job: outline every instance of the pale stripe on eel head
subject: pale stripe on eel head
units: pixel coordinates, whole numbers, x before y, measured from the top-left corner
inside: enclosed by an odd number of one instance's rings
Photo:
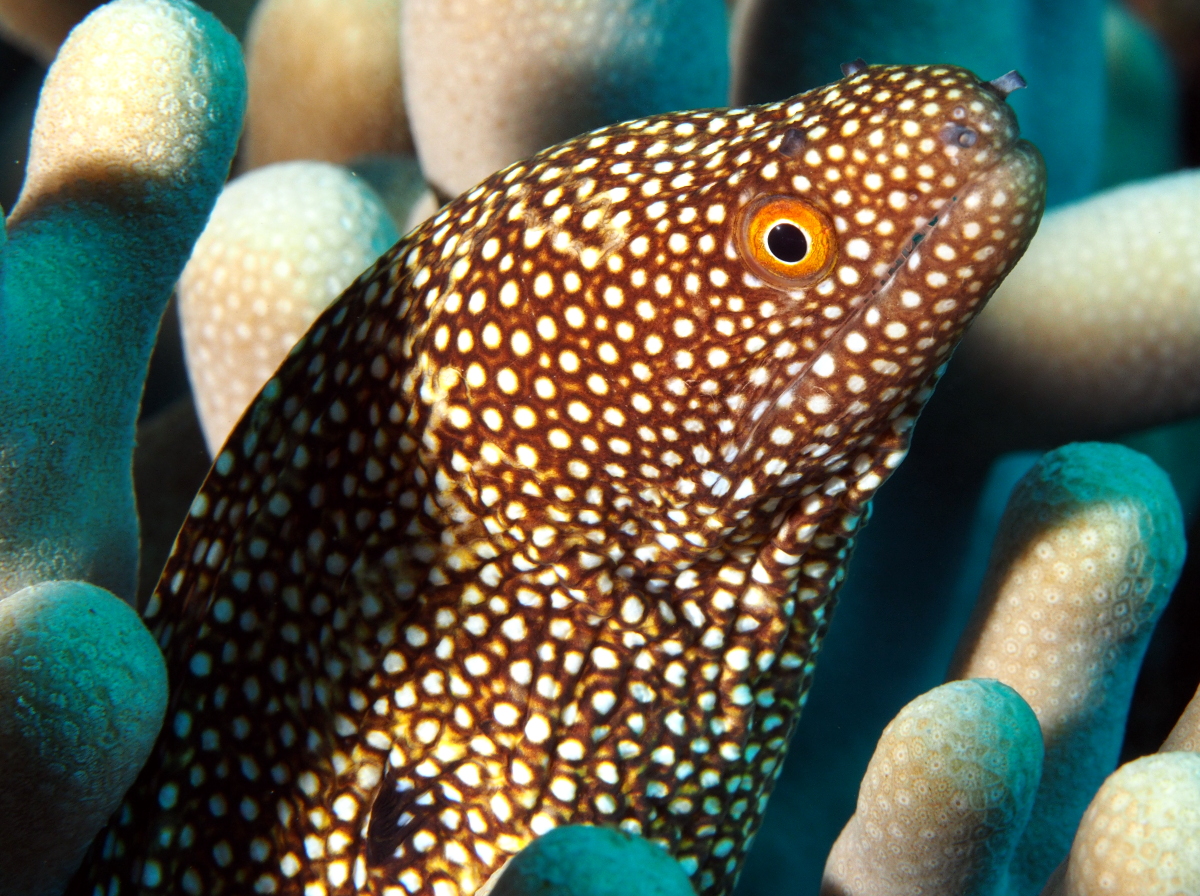
[[[873,493],[903,458],[915,418],[964,328],[1024,250],[1041,216],[1044,173],[1037,151],[1022,141],[1001,90],[956,67],[851,67],[845,79],[786,101],[753,108],[668,114],[597,130],[496,173],[399,243],[325,312],[269,383],[218,455],[146,614],[166,653],[173,691],[166,726],[152,758],[73,885],[73,893],[470,895],[531,838],[567,822],[620,826],[666,845],[703,895],[729,893],[782,761],[849,552]]]

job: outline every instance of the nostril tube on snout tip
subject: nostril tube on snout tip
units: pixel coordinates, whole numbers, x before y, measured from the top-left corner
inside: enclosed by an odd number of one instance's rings
[[[1027,83],[1021,74],[1017,70],[1012,70],[986,83],[987,85],[998,94],[1001,98],[1005,98],[1015,91],[1026,87]]]
[[[850,62],[843,63],[839,66],[844,77],[850,77],[865,70],[868,66],[864,59],[860,57]]]

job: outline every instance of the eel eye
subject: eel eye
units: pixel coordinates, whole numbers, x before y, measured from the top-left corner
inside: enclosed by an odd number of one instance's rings
[[[744,208],[738,234],[742,255],[762,278],[776,285],[789,288],[814,282],[826,274],[836,259],[836,246],[833,226],[824,213],[808,202],[792,196],[765,196],[755,200]]]

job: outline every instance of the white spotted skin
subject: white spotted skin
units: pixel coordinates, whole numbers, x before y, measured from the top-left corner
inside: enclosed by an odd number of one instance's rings
[[[529,839],[565,822],[617,825],[666,844],[702,894],[728,894],[777,775],[857,529],[874,491],[904,456],[912,423],[963,328],[1022,252],[1040,219],[1044,175],[1037,152],[1017,139],[1012,113],[969,72],[945,67],[874,68],[790,101],[752,109],[671,114],[596,131],[504,170],[452,203],[381,259],[313,326],[220,452],[147,612],[167,656],[174,692],[163,738],[110,830],[101,834],[72,894],[107,888],[115,876],[126,892],[469,895]],[[740,209],[765,192],[804,195],[836,224],[839,260],[823,282],[786,291],[753,278],[733,236]],[[963,149],[940,137],[949,121],[974,128],[979,140]],[[779,152],[788,127],[808,136],[800,154]]]

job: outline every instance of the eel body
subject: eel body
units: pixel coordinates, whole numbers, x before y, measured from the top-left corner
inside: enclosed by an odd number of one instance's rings
[[[665,845],[704,895],[730,893],[798,715],[849,554],[874,492],[905,455],[913,423],[962,331],[1024,250],[1040,219],[1045,173],[997,88],[958,68],[851,66],[842,81],[769,106],[661,115],[588,133],[493,175],[397,244],[318,320],[233,431],[196,500],[146,615],[167,658],[172,690],[166,725],[150,761],[72,884],[71,894],[248,894],[469,896],[530,839],[566,822],[619,826]]]

